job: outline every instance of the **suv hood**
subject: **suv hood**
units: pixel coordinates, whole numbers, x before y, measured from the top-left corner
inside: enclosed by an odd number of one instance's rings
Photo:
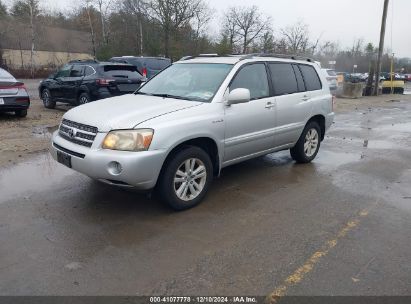
[[[173,112],[201,105],[203,103],[176,99],[141,95],[128,94],[117,97],[110,98],[92,102],[72,109],[65,114],[63,118],[76,122],[99,128],[99,132],[107,132],[116,129],[132,129],[137,125],[147,120]]]

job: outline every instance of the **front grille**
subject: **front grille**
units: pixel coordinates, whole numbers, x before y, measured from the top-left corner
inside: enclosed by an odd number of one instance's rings
[[[98,128],[91,126],[75,122],[65,119],[63,119],[60,126],[59,131],[59,135],[68,141],[73,142],[73,143],[87,147],[91,147],[96,136],[98,132]]]

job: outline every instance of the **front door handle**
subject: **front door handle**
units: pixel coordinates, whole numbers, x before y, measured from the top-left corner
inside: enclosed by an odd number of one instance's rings
[[[302,99],[303,101],[307,101],[311,98],[309,96],[305,95],[304,95]]]
[[[265,106],[266,109],[270,109],[276,106],[275,105],[275,104],[271,102],[267,102]]]

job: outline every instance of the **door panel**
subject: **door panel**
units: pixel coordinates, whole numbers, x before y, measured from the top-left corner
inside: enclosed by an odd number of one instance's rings
[[[270,97],[270,89],[266,71],[266,67],[264,63],[245,64],[235,75],[229,88],[230,91],[237,88],[244,88],[249,89],[252,100],[247,103],[230,105],[225,108],[225,152],[224,161],[226,162],[267,150],[273,148],[274,144],[275,112],[275,102],[273,97]]]
[[[228,161],[245,156],[270,149],[274,147],[275,103],[273,97],[249,101],[248,103],[233,105],[225,108],[225,122],[226,126],[225,141],[225,152],[224,161]]]
[[[65,99],[72,101],[76,101],[78,88],[81,84],[84,77],[84,66],[76,65],[75,64],[71,70],[70,75],[70,76],[64,79],[64,95]]]
[[[55,77],[53,86],[51,88],[51,93],[54,98],[59,99],[64,99],[65,93],[65,79],[70,76],[70,72],[72,67],[71,65],[64,65],[63,68],[58,71]]]
[[[278,147],[295,143],[298,139],[304,127],[305,122],[311,111],[310,92],[306,92],[302,76],[298,68],[290,63],[270,63],[269,68],[274,89],[277,108],[276,109],[276,124],[275,145]]]

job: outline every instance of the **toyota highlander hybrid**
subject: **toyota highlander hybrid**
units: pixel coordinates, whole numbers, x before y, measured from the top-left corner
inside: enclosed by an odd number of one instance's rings
[[[187,58],[172,65],[158,74],[134,93],[93,102],[72,109],[65,114],[59,128],[52,136],[51,153],[57,161],[77,171],[108,184],[145,190],[155,189],[162,199],[177,211],[196,206],[205,196],[214,177],[218,176],[224,167],[273,152],[289,149],[292,158],[299,163],[309,163],[316,157],[325,133],[334,120],[333,99],[324,74],[316,63],[309,59],[254,54],[245,56],[200,56]]]

